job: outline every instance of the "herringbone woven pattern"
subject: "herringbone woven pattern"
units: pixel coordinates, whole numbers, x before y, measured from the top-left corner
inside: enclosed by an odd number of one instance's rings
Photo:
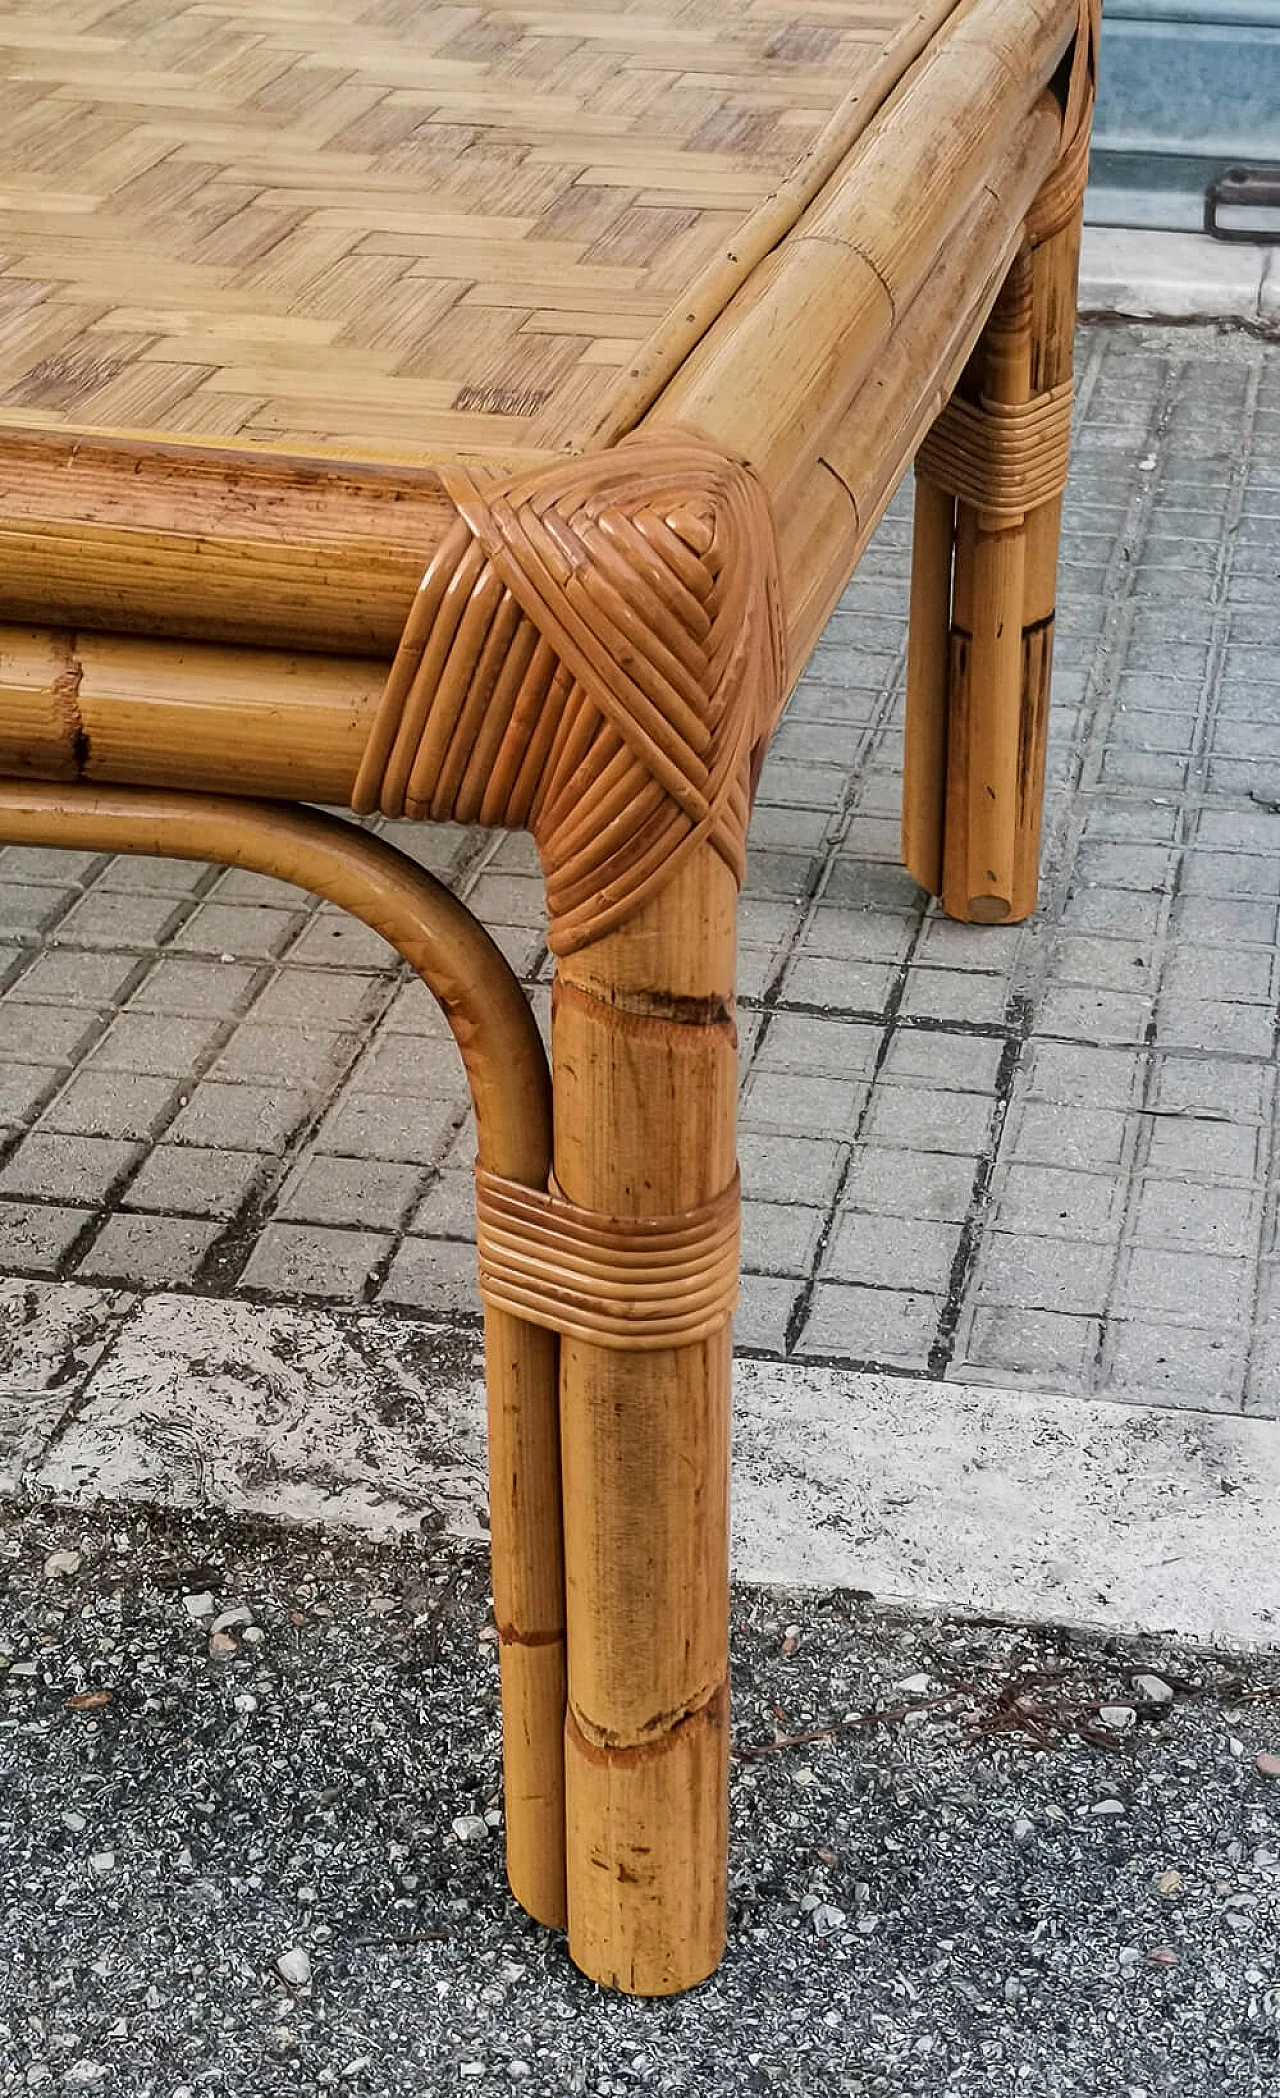
[[[676,363],[692,291],[711,273],[729,297],[744,231],[784,200],[792,218],[865,116],[861,110],[916,53],[927,13],[905,0],[597,0],[597,4],[464,7],[419,0],[129,0],[125,2],[11,0],[0,21],[0,421],[13,425],[143,430],[278,445],[421,454],[519,451],[591,440],[669,340]]]

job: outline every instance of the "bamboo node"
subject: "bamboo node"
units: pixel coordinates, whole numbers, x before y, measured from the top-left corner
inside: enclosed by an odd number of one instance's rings
[[[666,1216],[620,1218],[572,1204],[555,1185],[543,1193],[477,1165],[477,1244],[481,1295],[486,1304],[568,1337],[627,1352],[684,1347],[709,1337],[729,1321],[737,1300],[740,1202],[739,1177],[704,1206]]]
[[[458,465],[440,470],[459,515],[423,577],[379,704],[351,799],[356,812],[485,823],[531,829],[543,861],[553,951],[573,953],[624,921],[667,882],[689,852],[707,839],[741,881],[754,769],[786,686],[775,529],[765,494],[754,476],[693,433],[674,429],[630,437],[609,451],[495,480]]]
[[[1073,388],[1070,380],[1024,403],[1004,403],[983,397],[977,403],[954,396],[936,419],[916,458],[916,474],[974,509],[984,530],[995,531],[1020,527],[1027,512],[1055,499],[1067,485]]]

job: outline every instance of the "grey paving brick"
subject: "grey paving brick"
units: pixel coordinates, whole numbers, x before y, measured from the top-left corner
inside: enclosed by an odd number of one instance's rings
[[[796,1281],[746,1272],[742,1276],[739,1301],[733,1322],[733,1338],[735,1347],[780,1355],[784,1354],[790,1319],[799,1294]]]
[[[264,905],[269,908],[298,910],[310,908],[312,899],[310,893],[276,877],[233,866],[222,872],[208,893],[210,902],[220,906]]]
[[[30,1203],[16,1200],[0,1201],[0,1273],[19,1274],[51,1274],[57,1271],[75,1241],[94,1217],[91,1209]]]
[[[1064,1237],[1037,1237],[1023,1231],[994,1229],[984,1238],[976,1270],[974,1299],[985,1304],[1099,1318],[1107,1307],[1115,1258],[1113,1245]]]
[[[312,1224],[271,1223],[262,1231],[241,1277],[241,1286],[287,1297],[304,1296],[359,1302],[370,1276],[392,1247],[392,1236],[368,1230],[340,1230]]]
[[[1275,1086],[1274,1072],[1265,1066],[1224,1059],[1207,1059],[1166,1053],[1155,1060],[1154,1104],[1167,1113],[1200,1114],[1219,1120],[1245,1123],[1270,1118]]]
[[[131,1010],[118,1016],[92,1052],[91,1068],[189,1079],[215,1039],[222,1023],[212,1015],[188,1017]]]
[[[1175,945],[1167,957],[1161,985],[1166,997],[1199,1001],[1209,1000],[1272,1005],[1275,998],[1277,969],[1275,952],[1207,946]]]
[[[141,1144],[92,1136],[51,1134],[35,1131],[23,1140],[0,1174],[0,1194],[27,1196],[46,1202],[95,1208],[105,1202],[109,1192],[141,1155]]]
[[[143,893],[114,892],[95,885],[58,923],[58,941],[77,946],[137,950],[155,946],[178,925],[187,908],[186,903],[168,896]]]
[[[168,1133],[174,1143],[258,1153],[278,1153],[310,1110],[309,1095],[295,1088],[238,1082],[224,1082],[206,1078],[197,1083]]]
[[[380,1159],[422,1165],[434,1163],[452,1130],[460,1103],[424,1099],[416,1095],[359,1092],[348,1086],[325,1117],[317,1133],[317,1145],[328,1153],[366,1159]]]
[[[1146,1040],[1153,1009],[1151,998],[1116,991],[1067,985],[1049,987],[1036,1013],[1036,1033],[1089,1043],[1141,1044]]]
[[[172,1107],[177,1094],[172,1079],[124,1071],[84,1069],[72,1076],[42,1113],[40,1128],[103,1137],[145,1139],[153,1135]]]
[[[820,762],[782,755],[775,740],[766,759],[757,793],[757,806],[798,807],[835,811],[844,800],[848,786],[848,772],[845,763],[838,761]]]
[[[825,1201],[833,1190],[845,1151],[835,1140],[742,1130],[738,1150],[744,1194],[751,1199],[803,1204]]]
[[[143,1286],[178,1287],[193,1281],[220,1227],[216,1221],[158,1215],[119,1213],[109,1218],[79,1262],[76,1273],[87,1278],[113,1280]]]
[[[1175,937],[1186,942],[1200,942],[1230,954],[1245,946],[1275,946],[1279,914],[1275,905],[1269,903],[1182,894],[1174,902],[1171,923]]]
[[[36,1113],[41,1103],[61,1084],[64,1074],[57,1066],[38,1066],[17,1062],[0,1062],[0,1126],[25,1123]]]
[[[1242,1410],[1246,1352],[1243,1336],[1222,1330],[1209,1332],[1170,1323],[1116,1319],[1109,1324],[1104,1365],[1099,1387],[1109,1396],[1209,1410],[1236,1411]]]
[[[1036,1041],[1029,1045],[1026,1057],[1027,1090],[1030,1096],[1068,1106],[1098,1107],[1124,1109],[1133,1102],[1140,1079],[1142,1060],[1136,1052],[1114,1048]]]
[[[765,804],[756,808],[751,825],[750,837],[755,851],[804,848],[812,852],[820,851],[833,826],[833,818],[827,810]]]
[[[783,979],[783,1002],[823,1007],[836,1011],[879,1013],[883,1010],[897,973],[887,966],[800,952],[795,956]]]
[[[1182,884],[1186,895],[1268,901],[1280,894],[1280,861],[1266,855],[1192,848],[1183,857]]]
[[[764,898],[796,903],[812,894],[822,863],[808,854],[762,847],[753,851],[749,844],[744,892],[749,899]]]
[[[1274,1011],[1268,1006],[1162,998],[1157,1013],[1157,1043],[1163,1048],[1192,1048],[1219,1055],[1270,1057],[1274,1046],[1276,1026]]]
[[[1260,1152],[1266,1133],[1254,1123],[1236,1123],[1223,1118],[1203,1118],[1188,1114],[1153,1112],[1148,1118],[1146,1163],[1153,1172],[1170,1177],[1186,1175],[1198,1178],[1254,1182],[1261,1168]]]
[[[815,1290],[807,1322],[797,1344],[796,1353],[914,1368],[925,1368],[937,1330],[941,1304],[938,1297],[891,1288],[877,1289],[824,1281]]]
[[[866,1139],[880,1145],[902,1146],[916,1152],[977,1154],[984,1150],[995,1104],[989,1095],[915,1086],[893,1085],[876,1087],[862,1131]]]
[[[1124,1254],[1113,1302],[1116,1314],[1141,1319],[1160,1313],[1180,1323],[1198,1324],[1206,1328],[1243,1323],[1251,1317],[1255,1284],[1255,1263],[1251,1258],[1208,1255],[1138,1244]]]
[[[0,1004],[0,1060],[49,1065],[71,1063],[93,1040],[103,1020],[103,1014],[86,1008],[25,1003],[13,996]]]
[[[1137,1135],[1136,1117],[1111,1110],[1061,1106],[1053,1103],[1025,1099],[1011,1108],[1003,1147],[1008,1155],[1024,1162],[1089,1171],[1118,1170]]]
[[[886,909],[900,913],[922,910],[927,898],[904,868],[893,864],[856,861],[838,862],[833,868],[825,893],[826,901],[854,910]]]
[[[971,1201],[978,1159],[971,1157],[909,1152],[866,1143],[857,1148],[844,1189],[845,1206],[881,1215],[963,1223]]]
[[[1004,1018],[1008,995],[1007,980],[1002,976],[965,970],[913,966],[909,971],[899,1010],[904,1017],[928,1017],[977,1025],[1000,1023]]]
[[[15,997],[28,1005],[82,1005],[98,1012],[122,995],[143,964],[133,955],[104,955],[54,946],[34,955],[23,947],[21,958],[26,964],[15,987]]]
[[[1117,1236],[1123,1219],[1125,1188],[1113,1175],[1077,1171],[1015,1161],[997,1172],[993,1190],[993,1212],[998,1228],[1044,1238],[1106,1240]]]
[[[301,922],[301,929],[286,942],[288,962],[313,967],[351,967],[359,971],[378,972],[391,966],[395,954],[385,940],[371,928],[331,907],[323,906]]]
[[[32,939],[59,920],[78,891],[57,889],[30,882],[3,880],[0,884],[0,937],[11,939]]]
[[[193,1144],[164,1142],[152,1150],[121,1198],[125,1208],[199,1217],[229,1218],[239,1210],[268,1161],[256,1151],[205,1147]]]
[[[1169,887],[1174,865],[1173,855],[1168,847],[1128,842],[1120,843],[1084,842],[1078,851],[1075,864],[1076,881],[1112,889],[1136,889],[1161,894]]]
[[[1085,811],[1083,837],[1090,842],[1131,843],[1169,846],[1177,842],[1180,832],[1181,814],[1175,807],[1154,805],[1147,801],[1134,802],[1110,796],[1103,796],[1093,801]],[[1166,879],[1169,869],[1166,861],[1164,873]],[[1092,878],[1107,878],[1094,872]],[[1055,677],[1055,703],[1057,698]]]
[[[85,882],[94,871],[105,864],[101,856],[86,851],[14,844],[0,850],[0,883],[47,883],[65,891]]]
[[[353,1084],[362,1092],[393,1092],[460,1103],[465,1096],[466,1080],[461,1055],[451,1036],[423,1038],[419,1035],[385,1031],[363,1051],[352,1073]]]
[[[378,1010],[386,994],[386,978],[370,972],[310,968],[288,964],[263,988],[253,1002],[251,1016],[255,1023],[283,1026],[315,1024],[343,1031],[366,1020],[371,1011]]]
[[[1061,1312],[983,1305],[975,1309],[963,1348],[958,1351],[951,1375],[976,1381],[1040,1387],[1046,1380],[1059,1389],[1087,1389],[1100,1344],[1100,1325],[1098,1319]]]
[[[801,954],[882,965],[893,971],[905,958],[917,928],[918,917],[897,912],[851,912],[823,901],[817,905],[801,940]]]
[[[210,1068],[214,1078],[262,1080],[306,1089],[331,1086],[352,1062],[358,1045],[355,1036],[341,1034],[314,1023],[305,1026],[261,1025],[254,1018],[241,1024]]]
[[[871,1024],[804,1015],[780,1013],[774,1017],[760,1049],[758,1060],[761,1069],[837,1077],[869,1076],[873,1068],[880,1041],[880,1030]]]
[[[421,1186],[422,1168],[386,1160],[353,1158],[314,1153],[307,1156],[287,1181],[275,1206],[277,1216],[293,1221],[386,1231],[396,1229]],[[474,1186],[470,1192],[474,1208]]]
[[[443,1240],[429,1240],[406,1237],[396,1253],[379,1294],[379,1302],[410,1307],[442,1315],[459,1313],[478,1315],[480,1308],[474,1247]]]
[[[212,1015],[224,1020],[243,1010],[252,990],[256,974],[249,965],[184,959],[165,955],[150,969],[129,1000],[129,1009],[189,1016]]]
[[[740,1117],[742,1128],[831,1137],[849,1137],[853,1134],[866,1097],[866,1085],[855,1080],[758,1068],[748,1077],[741,1099]]]
[[[411,1221],[410,1230],[416,1236],[440,1237],[467,1240],[474,1240],[476,1195],[474,1173],[465,1167],[445,1167],[436,1175]],[[755,1205],[744,1205],[744,1227],[746,1209]]]
[[[173,858],[145,855],[120,855],[106,863],[97,886],[102,890],[119,893],[148,893],[179,899],[190,897],[211,885],[211,869],[202,863]]]
[[[1198,1185],[1183,1178],[1170,1179],[1148,1174],[1144,1179],[1136,1202],[1134,1235],[1136,1243],[1228,1255],[1257,1253],[1262,1204],[1256,1192],[1247,1188]]]
[[[1004,1048],[1003,1039],[900,1025],[895,1030],[877,1075],[877,1085],[923,1085],[936,1089],[994,1093]]]
[[[813,1261],[823,1220],[823,1210],[801,1205],[749,1200],[742,1205],[742,1262],[747,1271],[769,1275],[802,1277],[808,1275]]]
[[[839,1215],[821,1271],[823,1278],[879,1287],[944,1294],[949,1284],[954,1259],[960,1240],[960,1226],[924,1220],[844,1211]]]
[[[736,977],[736,990],[738,1001],[764,1001],[778,972],[780,956],[776,949],[751,947],[740,943],[737,952]]]
[[[1162,897],[1136,890],[1095,887],[1073,887],[1064,906],[1063,921],[1073,931],[1108,935],[1149,943],[1157,935],[1164,906]]]
[[[298,913],[287,908],[268,908],[263,905],[202,903],[173,935],[169,943],[171,950],[254,961],[279,955],[291,941],[300,924]]]

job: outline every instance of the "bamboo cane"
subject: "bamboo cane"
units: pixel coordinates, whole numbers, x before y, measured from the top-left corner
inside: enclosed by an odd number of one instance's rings
[[[414,967],[444,1008],[464,1059],[475,1109],[479,1157],[488,1168],[532,1187],[545,1187],[550,1158],[550,1102],[546,1061],[532,1015],[515,977],[487,933],[438,881],[382,841],[323,814],[205,795],[42,787],[0,780],[0,838],[7,842],[209,859],[273,875],[326,896],[374,928]],[[508,1874],[515,1898],[542,1923],[562,1928],[565,1922],[563,1735],[565,1695],[563,1560],[561,1542],[556,1343],[554,1336],[505,1312],[485,1308],[490,1510],[495,1607],[500,1639]]]
[[[1023,722],[1018,764],[1019,819],[1016,836],[1012,917],[1026,917],[1035,909],[1038,887],[1041,826],[1062,507],[1061,495],[1028,513],[1025,540],[1024,597],[1022,619],[1025,652]],[[1032,389],[1039,394],[1061,385],[1071,377],[1077,309],[1077,288],[1083,200],[1063,226],[1031,247]]]
[[[638,1994],[664,1994],[688,1987],[714,1969],[724,1942],[727,1791],[727,1554],[730,1345],[727,1327],[695,1346],[631,1355],[567,1339],[562,1344],[561,1382],[569,1665],[567,1800],[570,1953],[595,1980]],[[628,925],[560,963],[552,1018],[557,1179],[571,1199],[623,1217],[665,1214],[696,1207],[729,1186],[733,1176],[737,1060],[732,1018],[735,884],[724,864],[705,845]]]
[[[947,797],[942,886],[943,905],[951,915],[987,923],[1001,923],[1013,914],[1016,841],[1019,822],[1018,766],[1024,655],[1022,617],[1025,565],[1025,524],[991,530],[982,512],[965,501],[956,505]],[[971,364],[967,384],[989,401],[1016,406],[1031,399],[1031,278],[1029,252],[1024,248],[1011,268]]]

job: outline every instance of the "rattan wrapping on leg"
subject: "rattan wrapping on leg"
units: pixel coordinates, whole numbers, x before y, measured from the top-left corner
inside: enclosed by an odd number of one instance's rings
[[[481,1294],[486,1304],[567,1336],[627,1352],[682,1347],[703,1340],[728,1323],[737,1300],[740,1199],[738,1177],[712,1202],[677,1215],[622,1219],[570,1203],[556,1187],[544,1194],[477,1166],[477,1240]]]
[[[1067,483],[1073,389],[1071,380],[1024,403],[1006,403],[983,398],[974,403],[955,395],[938,417],[917,455],[916,473],[978,511],[983,529],[993,531],[1020,526],[1027,512],[1060,495]]]
[[[583,946],[633,914],[705,836],[741,881],[754,756],[771,726],[785,682],[774,529],[766,498],[754,478],[694,435],[680,432],[632,438],[607,453],[487,484],[461,466],[441,471],[460,518],[426,571],[388,679],[352,796],[357,811],[528,828],[537,840],[546,879],[551,947],[562,954]]]

